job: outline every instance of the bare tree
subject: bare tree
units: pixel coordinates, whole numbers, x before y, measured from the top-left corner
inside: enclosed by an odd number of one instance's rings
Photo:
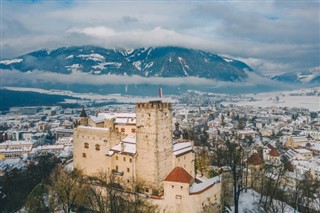
[[[146,196],[138,192],[140,187],[136,184],[133,188],[138,191],[134,192],[130,191],[126,191],[116,180],[116,176],[112,174],[105,173],[101,173],[97,178],[89,178],[90,186],[88,196],[88,208],[95,212],[105,213],[109,212],[116,213],[135,213],[152,212],[156,212],[157,210],[156,206],[151,205],[147,200]]]
[[[241,192],[241,191],[245,189],[243,183],[243,173],[245,168],[244,159],[244,154],[242,146],[240,144],[227,140],[223,146],[218,147],[215,151],[216,152],[216,156],[218,155],[222,157],[222,158],[219,163],[220,163],[227,168],[228,168],[229,172],[229,179],[230,179],[232,183],[233,195],[233,200],[235,208],[234,207],[234,212],[237,213],[239,212],[239,200]]]
[[[62,168],[58,167],[53,173],[51,179],[51,185],[50,189],[51,191],[50,204],[51,208],[55,211],[62,209],[65,213],[70,213],[72,208],[78,206],[82,205],[86,200],[87,190],[88,192],[87,185],[87,180],[82,174],[81,170],[75,169],[72,171],[64,171]]]

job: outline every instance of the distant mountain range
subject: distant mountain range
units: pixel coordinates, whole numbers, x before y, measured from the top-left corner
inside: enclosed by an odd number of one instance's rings
[[[310,70],[312,71],[296,72],[292,72],[279,75],[272,77],[273,80],[289,83],[304,84],[319,84],[320,82],[320,71],[318,70]]]
[[[184,77],[191,76],[222,81],[244,81],[248,76],[247,72],[254,72],[248,65],[240,61],[210,53],[198,50],[176,47],[152,47],[127,50],[115,49],[108,49],[92,46],[82,46],[78,47],[63,47],[55,49],[44,49],[32,52],[12,59],[0,61],[0,69],[15,70],[23,72],[31,72],[35,70],[66,74],[77,72],[89,73],[93,75],[108,75],[112,74],[129,76],[134,75],[149,77]]]
[[[70,90],[76,92],[91,92],[105,94],[118,93],[136,95],[155,95],[160,85],[167,94],[180,94],[187,90],[197,90],[211,92],[234,93],[244,93],[259,92],[289,89],[300,87],[318,85],[320,81],[319,68],[308,72],[288,73],[272,77],[266,77],[256,72],[243,62],[227,57],[199,50],[171,46],[163,47],[151,47],[126,50],[122,49],[109,49],[93,46],[79,46],[75,47],[64,47],[53,49],[42,49],[14,58],[0,61],[0,69],[6,72],[2,72],[3,86],[33,87],[47,89]]]

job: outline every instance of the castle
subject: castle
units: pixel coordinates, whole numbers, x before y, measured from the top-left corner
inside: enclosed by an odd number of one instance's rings
[[[97,176],[101,173],[114,174],[117,180],[129,190],[134,190],[135,184],[140,183],[143,187],[141,192],[147,194],[153,204],[158,205],[162,212],[200,212],[205,205],[212,205],[218,213],[221,207],[220,203],[221,185],[219,176],[202,182],[195,179],[195,154],[191,142],[181,140],[179,136],[178,124],[173,136],[172,125],[172,104],[159,101],[152,101],[147,103],[136,103],[136,113],[99,113],[95,116],[88,116],[84,110],[81,113],[79,122],[76,122],[74,130],[74,164],[75,168],[83,169],[84,174],[91,176]]]

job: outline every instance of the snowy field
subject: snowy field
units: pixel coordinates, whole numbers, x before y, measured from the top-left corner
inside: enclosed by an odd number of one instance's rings
[[[296,107],[309,109],[311,111],[320,111],[320,96],[316,95],[320,93],[320,89],[318,86],[317,88],[305,89],[292,91],[276,92],[261,93],[253,94],[248,94],[241,96],[243,100],[237,100],[233,101],[223,102],[224,105],[235,104],[240,106],[244,106],[267,107],[275,106],[278,107],[288,107],[292,108]],[[315,95],[309,95],[313,93]]]
[[[230,96],[226,94],[216,94],[222,97],[224,97],[229,100],[221,103],[225,105],[234,104],[241,106],[269,107],[273,106],[280,107],[288,107],[292,108],[296,107],[309,109],[311,111],[320,111],[320,87],[312,88],[290,91],[283,91],[263,93],[247,94],[236,96]],[[148,101],[155,100],[159,100],[159,97],[146,97],[132,96],[117,94],[110,94],[104,95],[89,93],[75,93],[70,91],[56,90],[47,90],[35,88],[13,87],[3,87],[6,89],[16,91],[23,91],[36,92],[44,94],[66,95],[82,99],[98,101],[114,101],[124,103],[132,103]],[[160,98],[162,101],[175,103],[177,100],[170,96]],[[66,100],[66,102],[76,102],[76,100]],[[231,101],[229,97],[233,97]]]

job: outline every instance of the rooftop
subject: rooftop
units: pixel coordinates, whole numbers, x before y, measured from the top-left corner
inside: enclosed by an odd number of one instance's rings
[[[216,183],[220,183],[220,176],[216,176],[216,177],[211,178],[201,183],[193,183],[191,187],[190,188],[190,192],[189,190],[190,194],[202,193],[201,192],[203,191],[216,184]]]
[[[279,157],[280,155],[278,151],[274,148],[270,150],[269,155],[273,157]]]
[[[174,143],[173,146],[173,154],[177,156],[177,155],[181,155],[182,154],[193,150],[191,143],[192,142],[182,142],[180,143]]]
[[[164,181],[178,182],[182,183],[186,183],[190,184],[193,180],[193,177],[185,170],[181,167],[175,167],[169,174],[165,179]]]
[[[248,164],[253,165],[259,165],[263,164],[263,160],[262,159],[259,155],[258,153],[253,153],[248,159],[248,161],[247,159]]]

